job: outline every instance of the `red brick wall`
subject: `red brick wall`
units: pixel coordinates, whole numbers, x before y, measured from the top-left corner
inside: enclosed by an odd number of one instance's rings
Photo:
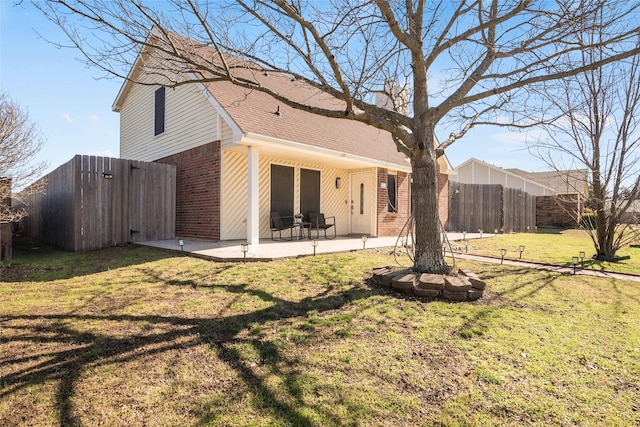
[[[578,219],[583,207],[581,197],[577,195],[543,196],[536,197],[536,226],[574,227],[578,226]]]
[[[397,196],[398,210],[396,213],[388,212],[388,194],[386,188],[381,188],[381,183],[386,183],[388,170],[379,167],[377,177],[377,186],[378,190],[377,211],[378,215],[377,226],[377,232],[378,236],[391,236],[398,235],[411,213],[411,175],[406,173],[398,172],[397,179]],[[448,190],[449,184],[447,175],[438,173],[438,211],[439,217],[446,229],[448,218]]]
[[[176,165],[176,236],[183,237],[191,237],[220,240],[220,199],[221,157],[220,142],[216,141],[174,155],[157,160],[157,162]]]
[[[387,188],[382,188],[381,183],[387,183],[388,169],[378,168],[377,179],[377,236],[389,236],[398,235],[410,215],[410,175],[403,172],[397,172],[396,183],[397,188],[396,192],[397,198],[397,212],[388,212],[388,195]]]

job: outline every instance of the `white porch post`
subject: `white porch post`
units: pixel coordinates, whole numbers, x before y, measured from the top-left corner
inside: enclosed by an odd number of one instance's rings
[[[249,145],[248,150],[248,201],[247,224],[247,243],[251,246],[255,246],[259,245],[259,160],[259,152],[258,148]]]

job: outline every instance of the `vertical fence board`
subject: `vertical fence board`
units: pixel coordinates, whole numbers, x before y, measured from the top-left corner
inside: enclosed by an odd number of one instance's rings
[[[121,205],[120,211],[119,209],[120,221],[118,227],[118,233],[119,241],[128,241],[129,237],[129,214],[130,204],[129,189],[131,184],[132,168],[132,162],[122,162],[120,172],[122,177],[127,177],[122,184],[120,189]]]
[[[140,206],[139,199],[141,188],[144,184],[144,170],[139,162],[134,162],[134,168],[130,184],[129,192],[130,196],[129,216],[129,232],[130,236],[129,239],[133,242],[138,241],[140,230],[140,221],[139,217],[140,213]]]
[[[112,246],[110,239],[110,225],[111,217],[109,208],[110,204],[110,195],[113,191],[111,185],[113,180],[105,177],[105,175],[109,173],[108,158],[98,158],[98,165],[97,177],[99,189],[98,206],[97,210],[100,223],[99,225],[100,243],[108,246]]]
[[[82,200],[82,183],[81,176],[82,160],[81,156],[77,155],[71,161],[72,166],[69,170],[69,174],[70,184],[73,188],[72,195],[72,199],[70,209],[72,211],[70,220],[72,229],[71,233],[73,233],[70,237],[72,241],[72,250],[76,251],[81,250],[83,235],[81,212]]]
[[[90,250],[99,249],[100,231],[100,219],[98,214],[100,207],[99,201],[100,191],[100,183],[97,178],[97,171],[96,156],[89,156],[89,169],[91,194],[91,199],[89,208],[83,213],[89,217],[91,222],[90,241]]]
[[[118,161],[114,159],[111,159],[110,171],[114,177],[112,180],[113,181],[113,190],[110,194],[110,204],[109,208],[111,213],[110,230],[110,240],[115,243],[121,241],[121,237],[122,224],[125,223],[125,219],[121,213],[123,210],[123,196],[122,192],[125,184],[129,180],[128,173],[128,169],[124,170],[125,162]],[[114,181],[116,176],[122,177],[121,182]]]

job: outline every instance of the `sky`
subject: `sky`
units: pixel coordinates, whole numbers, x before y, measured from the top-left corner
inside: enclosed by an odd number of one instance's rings
[[[0,90],[28,112],[30,120],[37,125],[46,141],[40,156],[48,161],[50,171],[72,159],[75,154],[84,154],[117,157],[119,153],[119,115],[110,109],[121,85],[121,81],[98,79],[101,75],[96,69],[87,68],[79,59],[79,52],[69,49],[59,49],[39,36],[54,40],[64,40],[62,31],[47,19],[27,1],[16,7],[13,0],[0,0]]]
[[[27,111],[32,122],[38,125],[46,141],[40,156],[48,161],[48,172],[67,162],[77,154],[119,157],[119,115],[111,110],[112,105],[122,84],[122,80],[104,79],[104,73],[94,68],[88,68],[80,59],[80,52],[70,49],[60,49],[46,40],[63,42],[65,36],[57,26],[49,21],[26,0],[15,6],[15,0],[0,0],[0,90]],[[462,139],[454,143],[446,152],[447,158],[454,167],[473,157],[497,166],[507,168],[518,168],[529,171],[541,171],[546,169],[542,162],[529,154],[525,147],[526,134],[510,132],[502,128],[484,127],[473,129]]]

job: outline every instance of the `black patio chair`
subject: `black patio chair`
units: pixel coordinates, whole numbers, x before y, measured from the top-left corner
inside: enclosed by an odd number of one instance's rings
[[[271,238],[273,241],[278,240],[285,240],[289,241],[293,240],[293,232],[297,227],[293,220],[293,217],[283,216],[282,218],[279,213],[274,211],[270,213],[270,222]],[[289,238],[287,239],[285,233],[285,238],[283,238],[282,232],[289,230]],[[274,238],[274,234],[277,232],[278,234],[278,239]],[[291,218],[290,223],[287,219]]]
[[[311,212],[309,215],[309,230],[308,234],[310,239],[312,239],[312,231],[315,230],[316,234],[316,239],[319,238],[320,230],[323,230],[325,239],[332,239],[336,238],[335,216],[325,217],[323,213]],[[327,235],[327,230],[333,229],[333,236]]]

